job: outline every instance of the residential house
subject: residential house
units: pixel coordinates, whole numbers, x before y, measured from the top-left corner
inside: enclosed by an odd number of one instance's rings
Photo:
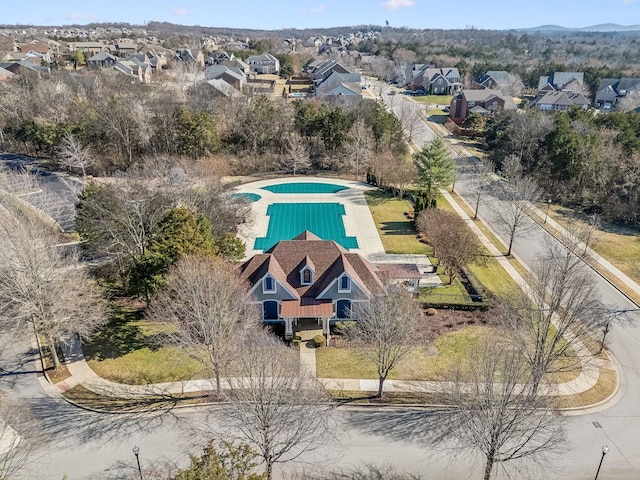
[[[205,73],[205,78],[207,81],[214,80],[222,80],[240,92],[242,92],[247,82],[246,75],[239,68],[233,67],[230,68],[223,65],[213,65],[206,68]]]
[[[51,50],[49,44],[45,43],[38,40],[34,40],[24,44],[18,44],[17,47],[18,51],[26,53],[27,52],[35,52],[40,54],[44,56],[44,55],[49,56]]]
[[[430,94],[441,95],[451,95],[461,90],[462,86],[460,80],[460,76],[457,68],[436,68],[426,67],[413,75],[413,79],[407,87],[414,90],[424,90]]]
[[[470,114],[477,113],[483,115],[488,115],[500,109],[515,110],[516,106],[512,98],[498,90],[486,89],[463,90],[452,98],[450,105],[450,111],[449,115],[452,120],[457,123],[462,123]]]
[[[252,55],[246,58],[245,62],[253,72],[260,74],[275,74],[279,72],[280,68],[280,64],[278,59],[269,53],[267,53],[260,55]]]
[[[326,101],[333,102],[353,104],[359,103],[362,99],[361,75],[358,73],[339,73],[334,71],[322,82],[317,85],[315,89],[316,97]]]
[[[225,97],[238,98],[243,96],[243,93],[227,82],[221,78],[217,79],[206,80],[206,84],[207,84],[213,89],[215,93],[225,96]]]
[[[133,41],[129,40],[122,40],[114,43],[114,51],[118,57],[127,57],[135,53],[136,53],[138,47]]]
[[[554,72],[554,74],[550,76],[541,76],[539,80],[538,89],[538,96],[542,96],[549,92],[565,91],[574,92],[578,92],[582,91],[584,82],[584,72]]]
[[[383,290],[386,283],[403,278],[416,288],[421,274],[415,265],[372,264],[357,253],[350,253],[335,242],[322,240],[311,232],[305,231],[293,239],[279,242],[263,254],[257,254],[243,263],[240,269],[241,277],[249,283],[250,295],[246,302],[261,307],[263,322],[284,324],[285,338],[292,339],[293,327],[301,321],[310,320],[321,326],[328,342],[330,338],[330,324],[349,318],[354,303],[366,301]]]
[[[622,99],[632,96],[640,96],[640,78],[626,77],[618,79],[603,79],[600,84],[595,96],[594,106],[600,110],[607,111],[616,108]]]
[[[192,53],[191,49],[187,48],[182,48],[174,51],[173,59],[184,62],[191,62],[196,63],[204,67],[204,55],[202,51],[198,51],[195,55]]]
[[[96,69],[99,68],[112,67],[118,60],[118,58],[106,52],[102,51],[94,55],[86,60],[86,64],[88,68],[92,68]]]
[[[84,54],[86,58],[102,51],[110,52],[111,47],[104,42],[75,42],[70,44],[70,48],[74,51],[77,50],[81,50]]]
[[[136,57],[129,58],[117,61],[113,66],[114,69],[124,74],[141,83],[148,83],[151,81],[152,69],[150,64],[139,61]]]
[[[327,60],[313,66],[310,63],[310,76],[313,82],[316,86],[321,83],[330,76],[333,72],[344,74],[349,74],[353,72],[340,63],[334,60]]]
[[[239,70],[246,75],[249,75],[251,72],[250,66],[241,59],[234,56],[232,59],[225,61],[221,62],[220,64],[230,68],[240,69]]]
[[[558,111],[567,110],[573,107],[585,110],[589,107],[590,103],[588,99],[582,94],[569,91],[548,91],[545,95],[538,97],[532,102],[531,107],[544,111]]]
[[[38,65],[28,61],[21,60],[23,61],[11,62],[4,62],[0,63],[0,68],[6,69],[10,72],[15,75],[21,75],[30,73],[43,74],[47,74],[51,72],[50,66]]]
[[[488,71],[476,80],[472,81],[471,88],[474,89],[485,89],[499,90],[510,83],[510,79],[511,75],[506,71]]]

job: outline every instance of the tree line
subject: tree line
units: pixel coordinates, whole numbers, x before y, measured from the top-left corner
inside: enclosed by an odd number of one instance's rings
[[[519,161],[525,174],[532,176],[543,190],[545,197],[588,214],[596,213],[607,221],[640,227],[640,205],[638,201],[638,187],[640,179],[640,113],[613,113],[605,115],[594,115],[589,111],[573,110],[552,115],[532,110],[521,112],[501,112],[488,121],[485,138],[491,157],[499,168],[512,157]]]
[[[133,85],[123,76],[107,70],[75,76],[67,72],[55,72],[49,77],[23,76],[15,81],[0,84],[0,144],[4,150],[46,158],[55,167],[69,168],[91,175],[111,174],[151,160],[163,159],[169,163],[176,157],[195,160],[212,157],[223,158],[227,171],[242,174],[286,169],[292,155],[292,144],[298,144],[306,168],[339,170],[361,174],[366,170],[366,158],[388,155],[401,156],[406,152],[401,123],[375,101],[368,100],[349,108],[312,101],[288,102],[282,98],[259,94],[238,98],[219,97],[206,82],[195,83],[179,71],[157,72],[157,83],[149,85]]]

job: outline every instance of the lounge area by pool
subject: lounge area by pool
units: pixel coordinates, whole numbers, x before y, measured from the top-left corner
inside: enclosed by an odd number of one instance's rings
[[[283,183],[262,187],[262,189],[278,194],[333,194],[348,189],[348,187],[334,184],[311,182],[294,182],[290,183]]]
[[[358,243],[355,237],[346,235],[344,224],[342,218],[345,214],[344,206],[339,203],[276,203],[268,206],[267,214],[270,218],[266,237],[256,238],[253,249],[265,251],[269,249],[279,241],[284,240],[290,240],[306,230],[325,240],[333,240],[346,249],[358,249]]]

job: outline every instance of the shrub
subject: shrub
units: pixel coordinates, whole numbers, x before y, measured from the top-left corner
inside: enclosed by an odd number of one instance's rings
[[[433,316],[437,315],[437,310],[434,308],[428,308],[426,311],[426,315],[429,316]]]
[[[321,347],[325,345],[325,339],[324,335],[315,335],[312,340],[315,347],[317,348]]]

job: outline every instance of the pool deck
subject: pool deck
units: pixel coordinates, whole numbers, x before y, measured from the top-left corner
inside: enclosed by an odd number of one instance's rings
[[[360,182],[345,180],[314,177],[285,177],[277,179],[263,180],[241,185],[236,188],[237,193],[254,193],[260,195],[260,199],[252,203],[252,217],[248,223],[240,226],[239,231],[239,237],[247,244],[246,259],[262,251],[253,250],[254,238],[263,237],[267,234],[270,217],[267,214],[268,205],[274,203],[340,203],[344,205],[346,215],[342,216],[346,235],[356,237],[359,248],[350,250],[367,258],[378,256],[385,253],[384,249],[365,198],[363,193],[374,188],[369,185]],[[349,189],[331,194],[276,194],[261,188],[270,185],[295,182],[304,183],[324,183],[345,186]]]

